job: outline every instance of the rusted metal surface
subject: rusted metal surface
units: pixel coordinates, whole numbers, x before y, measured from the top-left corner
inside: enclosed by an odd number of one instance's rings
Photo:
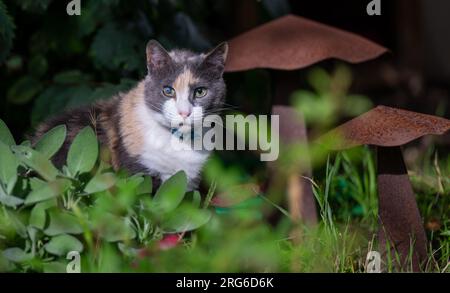
[[[335,150],[339,150],[351,148],[359,145],[394,146],[401,146],[420,137],[431,134],[436,135],[441,135],[450,130],[450,120],[435,116],[418,113],[384,106],[378,106],[370,111],[345,123],[329,132],[318,141],[324,142],[333,142],[329,147]]]
[[[348,149],[360,145],[373,145],[378,146],[377,150],[378,174],[377,180],[379,201],[379,218],[380,222],[379,233],[380,248],[386,260],[388,253],[398,269],[419,271],[425,260],[427,253],[426,249],[427,241],[420,213],[416,203],[414,194],[403,159],[400,146],[425,135],[441,135],[450,130],[450,120],[434,116],[383,106],[379,106],[374,109],[339,126],[319,139],[319,143],[325,143],[328,148],[336,150]],[[398,255],[401,263],[395,263]]]
[[[279,177],[286,175],[285,172],[279,172],[277,162],[271,162],[270,166],[271,178],[271,184],[275,185],[274,190],[278,189],[276,185],[284,185],[287,189],[290,214],[294,220],[303,222],[309,224],[313,224],[317,223],[317,215],[316,206],[312,190],[311,182],[303,177],[311,177],[311,168],[309,160],[304,157],[302,166],[299,166],[298,170],[290,174],[283,178]],[[298,143],[307,144],[308,140],[305,123],[303,118],[293,107],[276,105],[272,109],[272,115],[279,115],[279,123],[280,129],[279,133],[281,145],[288,146],[291,144]]]
[[[420,268],[426,260],[427,254],[426,246],[427,242],[420,213],[417,206],[413,190],[409,180],[400,147],[377,147],[378,174],[377,181],[378,185],[379,207],[379,240],[380,250],[384,259],[388,258],[387,254],[390,254],[390,259],[392,259],[395,267],[401,270],[409,270],[420,271]],[[397,255],[400,256],[400,263],[396,263]]]
[[[307,143],[307,133],[305,124],[302,116],[300,112],[296,111],[293,107],[280,105],[274,105],[272,108],[272,115],[279,115],[279,123],[280,127],[279,132],[280,142],[284,144],[303,143]]]
[[[357,35],[335,28],[304,18],[292,15],[287,15],[253,29],[236,37],[229,41],[229,49],[228,58],[225,70],[229,72],[240,71],[258,68],[266,68],[288,70],[300,69],[329,58],[334,58],[353,63],[363,62],[377,57],[387,52],[386,48]]]

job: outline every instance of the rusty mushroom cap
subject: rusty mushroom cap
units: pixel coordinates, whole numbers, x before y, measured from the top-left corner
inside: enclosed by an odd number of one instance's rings
[[[319,139],[319,142],[333,142],[331,149],[336,150],[348,149],[360,145],[372,145],[390,147],[403,145],[420,137],[432,134],[437,135],[441,135],[450,130],[450,120],[435,116],[418,113],[384,106],[379,106],[347,122],[332,130]]]
[[[337,58],[352,63],[367,61],[375,58],[385,53],[387,49],[357,35],[304,18],[292,15],[288,15],[262,25],[240,35],[229,41],[229,53],[225,70],[229,72],[240,71],[258,68],[265,68],[289,70],[300,69],[329,58]]]

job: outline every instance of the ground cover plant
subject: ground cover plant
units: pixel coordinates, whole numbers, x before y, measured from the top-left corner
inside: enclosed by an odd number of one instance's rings
[[[153,194],[150,177],[140,174],[130,176],[122,172],[115,173],[99,156],[99,147],[93,130],[89,127],[82,130],[75,139],[68,154],[66,165],[59,170],[49,160],[61,145],[65,135],[65,126],[59,126],[51,130],[32,148],[26,140],[17,146],[4,122],[1,122],[0,163],[1,220],[0,225],[0,267],[2,271],[41,272],[65,272],[68,264],[67,254],[72,251],[80,251],[83,271],[232,271],[291,272],[302,271],[363,272],[365,268],[365,254],[376,246],[377,206],[374,164],[371,151],[367,147],[341,153],[327,161],[324,181],[314,184],[314,191],[320,210],[321,221],[317,227],[309,227],[290,221],[288,212],[261,194],[228,208],[216,208],[209,206],[216,184],[212,183],[208,194],[193,192],[186,193],[186,176],[181,171],[168,180]],[[448,176],[442,175],[450,169],[436,159],[434,165],[421,170],[429,173],[413,175],[420,209],[425,218],[430,238],[430,256],[425,271],[447,271],[449,257]],[[274,210],[283,217],[276,225],[268,223],[263,212],[267,208]],[[291,241],[289,230],[301,228],[302,234],[300,241]],[[233,177],[233,171],[223,170],[221,176]],[[386,270],[396,271],[392,263]]]

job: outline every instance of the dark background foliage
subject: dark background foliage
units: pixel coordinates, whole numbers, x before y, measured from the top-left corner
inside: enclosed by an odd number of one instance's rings
[[[358,72],[354,87],[356,91],[369,95],[375,102],[394,105],[448,117],[449,77],[448,53],[449,43],[444,36],[449,27],[449,21],[439,12],[448,9],[446,1],[383,1],[383,15],[370,17],[364,12],[368,1],[256,1],[252,0],[238,1],[179,0],[163,1],[83,0],[81,16],[67,16],[66,10],[67,1],[43,0],[1,0],[0,5],[0,116],[12,129],[15,136],[20,137],[33,126],[44,118],[65,108],[87,103],[100,98],[107,98],[117,91],[129,88],[145,74],[144,48],[147,41],[152,38],[159,40],[166,48],[185,47],[197,51],[205,50],[252,27],[288,13],[294,13],[361,34],[392,49],[392,55],[380,61],[354,67]],[[230,74],[226,76],[230,90],[229,101],[243,111],[252,112],[267,112],[269,103],[270,83],[266,72],[255,71],[241,74]],[[299,81],[299,87],[306,86]]]

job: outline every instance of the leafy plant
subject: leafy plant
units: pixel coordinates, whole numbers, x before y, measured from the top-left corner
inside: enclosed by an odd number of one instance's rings
[[[33,148],[24,144],[16,145],[6,125],[0,119],[0,203],[1,207],[0,232],[1,241],[0,270],[45,271],[66,268],[60,265],[69,251],[81,252],[105,242],[127,251],[154,244],[168,234],[183,233],[197,229],[207,223],[212,218],[211,210],[200,208],[198,198],[191,200],[185,199],[187,184],[186,174],[181,171],[163,183],[152,197],[152,178],[139,174],[131,176],[121,173],[115,173],[107,163],[98,160],[98,144],[94,131],[89,127],[82,129],[75,138],[69,150],[66,165],[59,170],[52,163],[50,159],[62,145],[66,136],[65,126],[57,126],[44,135]]]

